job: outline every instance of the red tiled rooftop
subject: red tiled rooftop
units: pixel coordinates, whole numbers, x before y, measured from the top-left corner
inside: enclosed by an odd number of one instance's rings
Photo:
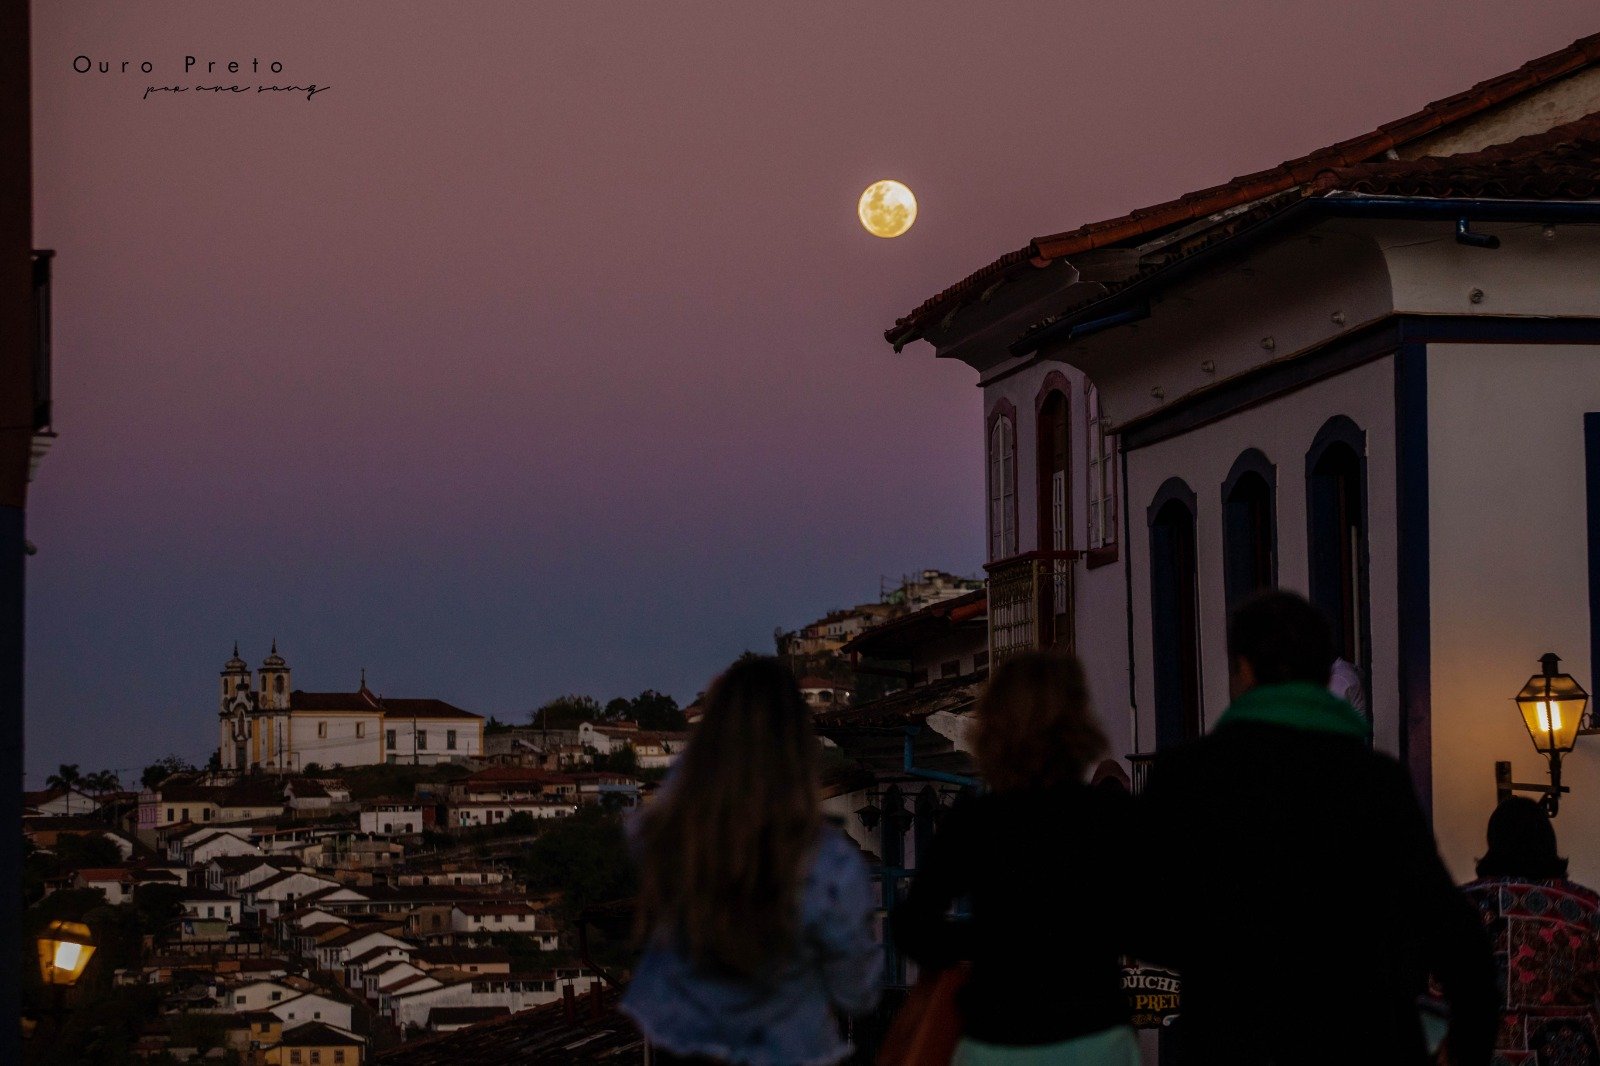
[[[429,698],[419,699],[380,697],[365,688],[350,693],[293,691],[290,695],[290,707],[294,710],[337,712],[381,712],[385,717],[480,720],[482,716],[471,713],[441,700]]]
[[[1004,255],[920,304],[884,334],[897,349],[921,337],[928,327],[963,304],[1017,272],[1024,263],[1044,267],[1056,258],[1130,243],[1186,223],[1318,180],[1326,173],[1381,159],[1385,154],[1575,72],[1600,62],[1600,34],[1594,34],[1505,74],[1487,80],[1375,129],[1264,170],[1114,218],[1035,238],[1027,246]]]
[[[1382,161],[1329,171],[1310,184],[1316,192],[1338,190],[1370,195],[1500,199],[1543,199],[1582,200],[1600,196],[1600,112],[1548,130],[1474,152],[1444,157],[1425,157],[1413,160]]]

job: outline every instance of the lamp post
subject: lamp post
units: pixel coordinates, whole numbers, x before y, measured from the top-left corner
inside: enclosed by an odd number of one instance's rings
[[[1549,760],[1549,786],[1511,782],[1509,762],[1497,762],[1496,767],[1497,791],[1501,801],[1517,790],[1542,793],[1541,804],[1551,818],[1557,815],[1561,794],[1570,790],[1561,784],[1561,757],[1573,750],[1588,703],[1589,695],[1573,677],[1558,670],[1559,657],[1551,652],[1540,658],[1541,671],[1531,677],[1515,699],[1535,749]]]
[[[36,940],[41,977],[45,986],[51,990],[52,1005],[45,1013],[52,1021],[51,1040],[59,1040],[66,1011],[65,998],[68,989],[79,980],[96,949],[89,928],[83,923],[56,919],[50,923]]]

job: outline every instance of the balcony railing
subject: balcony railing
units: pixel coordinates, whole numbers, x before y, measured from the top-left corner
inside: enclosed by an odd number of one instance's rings
[[[1138,796],[1143,792],[1148,782],[1149,772],[1155,758],[1155,753],[1151,752],[1130,754],[1126,756],[1131,768],[1130,785],[1132,794]]]
[[[1007,658],[1022,651],[1058,649],[1071,652],[1075,646],[1075,606],[1074,583],[1075,565],[1080,552],[1055,550],[1029,552],[987,565],[990,668]]]

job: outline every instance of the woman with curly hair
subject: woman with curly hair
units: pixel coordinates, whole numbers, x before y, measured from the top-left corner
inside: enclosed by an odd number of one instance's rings
[[[958,996],[965,1032],[954,1059],[956,1066],[1138,1065],[1139,1054],[1121,984],[1120,956],[1126,951],[1130,798],[1120,789],[1084,781],[1107,742],[1091,711],[1082,667],[1074,658],[1030,652],[1010,658],[997,668],[978,706],[977,760],[989,792],[953,807],[919,866],[912,888],[895,914],[895,935],[904,952],[928,970],[971,960],[970,977]],[[963,902],[971,918],[948,917]]]

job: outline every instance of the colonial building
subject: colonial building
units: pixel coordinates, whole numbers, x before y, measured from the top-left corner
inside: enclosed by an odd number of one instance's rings
[[[397,699],[381,697],[367,689],[364,674],[356,692],[305,692],[292,688],[290,668],[274,644],[255,677],[236,649],[222,671],[219,722],[219,753],[223,770],[262,770],[292,774],[314,764],[324,767],[400,763],[429,764],[480,756],[483,751],[483,718],[436,699]]]
[[[1600,225],[1600,34],[1369,132],[1271,168],[1123,216],[1033,240],[931,298],[886,333],[896,348],[920,339],[977,370],[985,401],[990,656],[996,661],[1022,647],[1070,646],[1085,660],[1102,715],[1121,752],[1146,753],[1205,732],[1228,703],[1225,622],[1228,607],[1255,589],[1279,585],[1305,593],[1335,620],[1340,654],[1359,670],[1379,746],[1408,764],[1454,872],[1468,875],[1496,797],[1495,762],[1511,759],[1521,782],[1545,777],[1511,700],[1550,650],[1592,691],[1600,637]],[[1587,840],[1600,831],[1600,740],[1581,737],[1569,763],[1559,825],[1564,839]],[[1573,849],[1575,877],[1600,878],[1600,856]]]

